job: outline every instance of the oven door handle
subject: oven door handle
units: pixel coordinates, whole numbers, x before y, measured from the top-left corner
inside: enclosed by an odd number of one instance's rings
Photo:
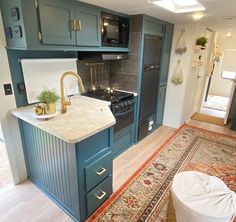
[[[116,117],[120,117],[125,116],[133,112],[134,110],[134,108],[130,109],[126,111],[117,113],[114,113],[115,118]]]

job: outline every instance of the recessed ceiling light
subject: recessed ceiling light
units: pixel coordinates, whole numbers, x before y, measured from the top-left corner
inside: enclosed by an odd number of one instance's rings
[[[228,31],[225,35],[225,37],[232,38],[233,36],[232,32],[230,31]]]
[[[176,3],[176,5],[183,6],[189,6],[196,5],[199,3],[195,0],[174,0],[174,3]]]
[[[199,19],[203,18],[204,15],[201,13],[197,13],[192,15],[195,20],[199,20]]]
[[[206,10],[205,7],[196,0],[149,0],[148,2],[156,5],[173,12],[176,13],[184,13],[189,12],[202,11]]]

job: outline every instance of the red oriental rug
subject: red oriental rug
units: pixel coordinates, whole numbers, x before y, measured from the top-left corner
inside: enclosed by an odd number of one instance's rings
[[[181,171],[198,171],[219,177],[225,182],[230,189],[236,191],[236,138],[189,126],[184,125],[163,145],[155,153],[127,182],[104,203],[86,222],[93,222],[97,221],[102,222],[140,222],[144,221],[167,222],[167,209],[170,185],[175,174]]]

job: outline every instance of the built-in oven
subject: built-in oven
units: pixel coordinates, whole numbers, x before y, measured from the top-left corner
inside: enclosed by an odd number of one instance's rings
[[[126,99],[126,100],[115,103],[111,103],[111,110],[113,114],[116,119],[116,123],[114,127],[114,133],[115,133],[127,127],[132,125],[134,121],[134,100],[133,96],[131,97]]]
[[[134,95],[131,93],[129,93],[121,91],[117,91],[101,89],[96,89],[98,90],[91,90],[84,94],[86,96],[103,100],[110,101],[111,103],[110,107],[113,114],[116,119],[116,123],[114,127],[114,133],[116,133],[127,127],[132,125],[134,122],[134,110],[135,104]]]
[[[129,19],[124,17],[119,16],[109,13],[103,12],[101,13],[102,27],[102,46],[115,47],[128,47],[129,39]]]

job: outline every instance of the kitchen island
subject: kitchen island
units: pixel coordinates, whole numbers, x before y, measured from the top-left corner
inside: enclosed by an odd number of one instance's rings
[[[44,121],[36,119],[33,115],[32,106],[20,108],[12,111],[12,114],[20,119],[25,155],[29,180],[39,187],[43,192],[55,202],[68,214],[76,221],[85,221],[112,193],[112,155],[111,148],[112,144],[113,126],[115,123],[115,119],[109,108],[109,102],[103,101],[82,96],[72,98],[72,105],[68,107],[66,114],[57,114],[54,118]]]

